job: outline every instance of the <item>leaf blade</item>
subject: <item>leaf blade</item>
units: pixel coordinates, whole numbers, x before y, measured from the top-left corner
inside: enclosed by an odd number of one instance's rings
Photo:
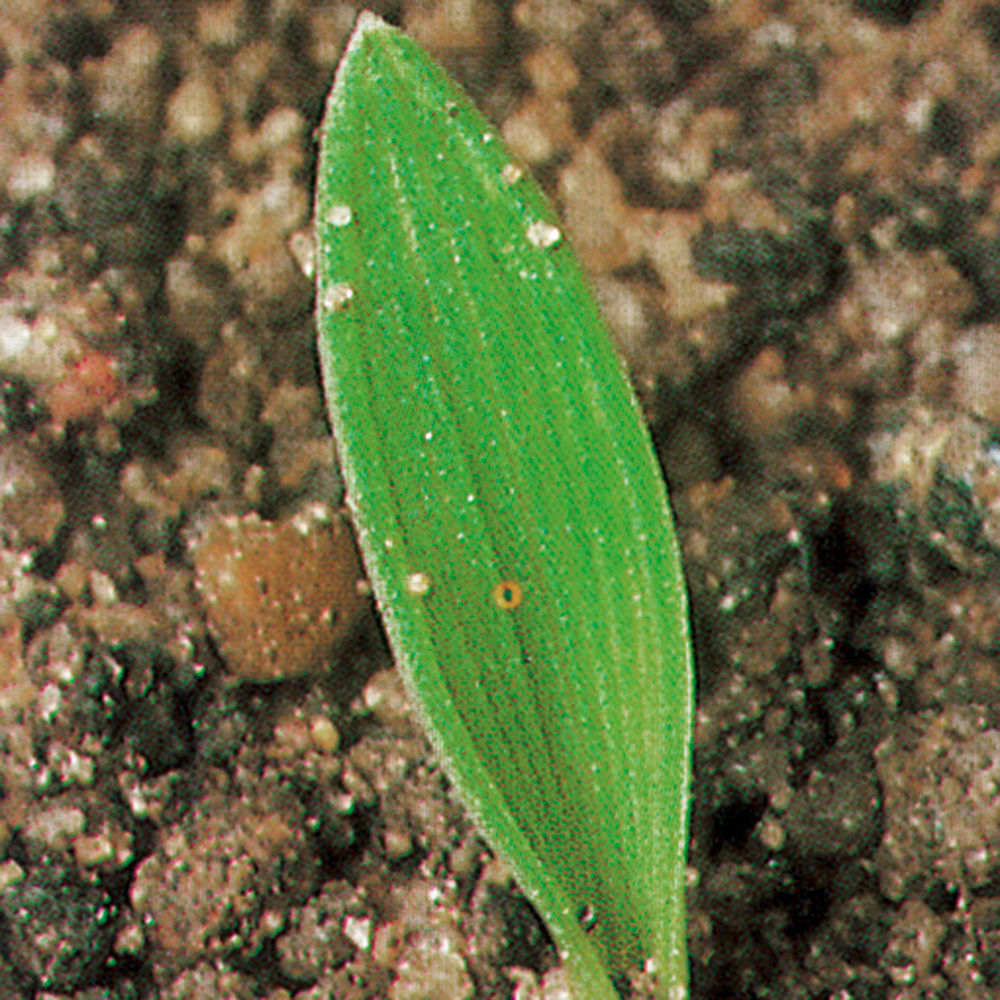
[[[586,997],[614,998],[608,976],[653,954],[669,983],[684,983],[683,887],[691,686],[684,588],[665,490],[632,395],[582,274],[540,189],[520,173],[473,105],[413,43],[372,16],[363,14],[338,71],[323,125],[317,203],[319,344],[328,404],[363,553],[404,680],[448,772],[495,849],[508,856],[523,888],[546,918]],[[506,580],[521,588],[517,606],[499,608],[492,594]],[[591,935],[581,929],[577,915],[585,906],[597,915]]]

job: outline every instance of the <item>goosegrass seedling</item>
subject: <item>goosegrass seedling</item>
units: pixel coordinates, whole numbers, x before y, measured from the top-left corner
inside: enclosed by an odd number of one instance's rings
[[[326,398],[363,557],[405,685],[444,768],[492,848],[505,858],[552,933],[578,1000],[616,1000],[615,979],[651,960],[665,999],[686,996],[685,879],[692,683],[685,589],[666,491],[639,411],[587,283],[549,204],[470,101],[415,43],[370,13],[361,14],[338,69],[322,125],[316,202],[318,335]]]

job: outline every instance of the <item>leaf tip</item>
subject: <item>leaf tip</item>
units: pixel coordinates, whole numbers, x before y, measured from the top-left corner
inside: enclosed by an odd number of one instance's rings
[[[380,34],[384,36],[398,34],[397,29],[373,12],[368,10],[362,10],[357,16],[353,28],[342,53],[333,84],[327,102],[327,115],[329,116],[342,100],[342,92],[346,88],[348,77],[352,75],[351,64],[364,62],[361,54],[366,47],[365,43],[376,38]],[[326,128],[327,122],[322,126]]]
[[[389,31],[394,30],[385,20],[370,10],[365,9],[360,12],[357,18],[348,44],[348,48],[355,46],[368,32],[384,30]]]

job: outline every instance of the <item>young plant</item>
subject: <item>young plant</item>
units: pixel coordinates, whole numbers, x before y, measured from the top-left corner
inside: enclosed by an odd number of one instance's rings
[[[614,979],[652,959],[664,998],[686,996],[685,874],[692,682],[685,590],[666,492],[640,413],[580,268],[542,191],[505,150],[493,127],[415,43],[367,12],[361,15],[339,66],[322,126],[316,209],[319,347],[329,411],[361,549],[399,669],[440,761],[493,849],[505,858],[552,933],[579,1000],[617,1000]]]

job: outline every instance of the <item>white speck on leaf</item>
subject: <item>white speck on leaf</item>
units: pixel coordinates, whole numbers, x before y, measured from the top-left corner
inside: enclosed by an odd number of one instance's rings
[[[543,221],[535,221],[528,226],[527,235],[529,242],[541,249],[548,249],[558,244],[562,235],[560,230],[555,226]]]
[[[336,227],[344,227],[352,223],[353,215],[351,208],[345,205],[336,205],[331,207],[327,215],[327,221],[332,225]]]
[[[503,182],[509,185],[513,185],[523,177],[523,169],[514,162],[508,162],[501,170],[500,175]]]
[[[324,290],[322,297],[322,304],[324,309],[331,312],[337,312],[346,309],[354,297],[354,289],[346,283],[339,283],[330,286]]]

